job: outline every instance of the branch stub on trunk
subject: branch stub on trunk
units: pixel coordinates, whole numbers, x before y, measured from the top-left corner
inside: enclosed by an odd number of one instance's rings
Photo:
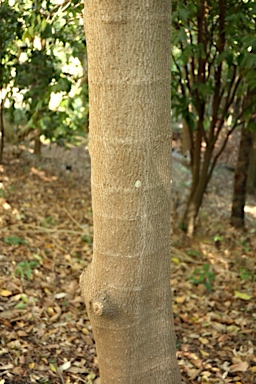
[[[110,299],[106,293],[106,291],[98,296],[89,301],[89,303],[90,311],[96,316],[114,317],[117,313],[117,305],[114,304]]]

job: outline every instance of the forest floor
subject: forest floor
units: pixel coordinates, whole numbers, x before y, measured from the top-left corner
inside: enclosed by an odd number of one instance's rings
[[[0,170],[0,384],[27,384],[31,383],[74,384],[81,383],[100,384],[95,346],[91,327],[79,289],[79,275],[92,259],[93,233],[90,188],[90,167],[88,151],[82,147],[67,151],[60,148],[44,148],[41,160],[37,160],[24,148],[18,152],[11,146],[6,148],[4,162]],[[199,218],[195,238],[189,239],[175,223],[171,236],[172,250],[171,260],[172,266],[171,283],[174,295],[173,308],[177,339],[177,356],[184,383],[218,383],[251,384],[256,383],[256,235],[256,196],[249,196],[246,208],[246,231],[237,231],[230,227],[229,222],[232,192],[233,173],[223,167],[218,167],[206,194]],[[173,167],[174,223],[178,222],[178,217],[183,209],[189,171],[175,160]]]

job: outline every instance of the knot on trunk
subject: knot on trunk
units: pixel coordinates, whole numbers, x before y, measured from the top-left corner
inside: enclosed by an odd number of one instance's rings
[[[108,317],[113,317],[117,315],[120,311],[120,306],[118,303],[116,298],[109,292],[105,290],[94,276],[92,264],[90,264],[87,269],[84,270],[80,277],[80,284],[81,292],[85,302],[89,316],[94,315],[92,316],[99,318]]]
[[[117,305],[113,303],[113,302],[107,294],[108,293],[104,292],[99,295],[98,295],[89,301],[89,310],[96,316],[101,316],[112,317],[117,314]]]

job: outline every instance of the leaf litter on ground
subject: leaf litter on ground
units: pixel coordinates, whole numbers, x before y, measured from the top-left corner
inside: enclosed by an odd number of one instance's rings
[[[79,289],[79,275],[92,259],[93,235],[90,189],[89,157],[86,149],[79,149],[79,159],[75,152],[72,172],[65,172],[65,155],[72,163],[72,153],[58,150],[59,157],[50,158],[48,149],[44,148],[43,156],[39,167],[33,157],[24,152],[19,159],[14,158],[11,150],[7,151],[5,163],[1,168],[0,221],[0,334],[1,338],[0,361],[0,384],[61,383],[70,384],[83,383],[100,384],[98,365],[93,333]],[[172,268],[171,283],[173,291],[173,307],[177,341],[177,356],[182,375],[183,383],[233,383],[251,384],[255,382],[256,368],[255,346],[256,280],[255,262],[256,250],[255,226],[256,218],[248,215],[246,232],[236,231],[228,225],[230,193],[219,195],[215,193],[223,178],[213,180],[212,193],[208,193],[199,218],[197,233],[194,239],[190,239],[178,228],[174,228],[171,238],[172,246],[171,260]]]

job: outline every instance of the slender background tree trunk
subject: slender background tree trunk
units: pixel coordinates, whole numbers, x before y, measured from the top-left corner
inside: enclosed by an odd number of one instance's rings
[[[234,227],[239,228],[244,227],[244,208],[246,200],[246,192],[247,180],[250,158],[250,153],[252,145],[252,133],[247,125],[244,123],[242,127],[240,143],[237,163],[235,172],[234,181],[234,185],[232,205],[232,209],[230,222]]]
[[[41,134],[40,129],[36,128],[34,131],[34,154],[39,158],[41,155],[41,143],[40,136]]]
[[[0,163],[2,163],[3,159],[4,141],[4,121],[3,117],[4,111],[4,100],[1,100],[0,105]]]
[[[180,378],[175,353],[175,339],[171,307],[170,270],[170,170],[171,148],[170,113],[170,26],[171,2],[167,0],[123,0],[111,2],[104,0],[85,0],[85,27],[87,44],[90,102],[90,138],[89,145],[92,168],[92,201],[94,224],[94,251],[92,265],[81,275],[81,286],[95,337],[102,384],[179,384]]]
[[[247,184],[248,193],[250,193],[252,194],[256,192],[256,117],[255,117],[252,123],[254,125],[253,129],[255,130],[252,134],[252,146],[250,156],[250,162],[248,174],[248,186]]]

